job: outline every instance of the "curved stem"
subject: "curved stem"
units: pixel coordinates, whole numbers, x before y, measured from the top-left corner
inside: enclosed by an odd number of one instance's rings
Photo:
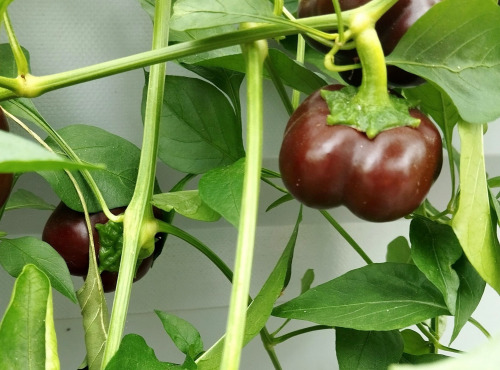
[[[159,127],[165,80],[166,63],[152,65],[149,77],[147,100],[145,112],[144,134],[136,186],[132,199],[125,213],[124,222],[123,249],[115,296],[112,311],[108,338],[105,349],[102,368],[104,368],[118,349],[124,329],[130,297],[135,266],[140,249],[145,247],[154,250],[154,236],[156,232],[156,224],[150,203],[154,187],[158,146]],[[167,20],[170,18],[171,0],[157,0],[155,6],[155,14],[153,36],[153,49],[164,47],[168,42],[169,29]]]
[[[354,239],[350,235],[327,211],[321,210],[320,212],[327,220],[341,235],[353,248],[367,264],[372,264],[373,262],[369,257]]]
[[[283,342],[289,339],[302,334],[309,333],[315,331],[321,330],[332,329],[332,327],[331,326],[321,325],[314,325],[316,326],[307,327],[302,329],[296,330],[278,337],[273,338],[273,342],[274,344],[278,344]]]
[[[247,91],[247,153],[245,165],[245,173],[243,183],[243,190],[234,275],[223,354],[221,365],[221,369],[226,370],[238,369],[240,362],[249,292],[257,218],[261,168],[262,164],[263,108],[263,64],[267,54],[267,42],[263,40],[242,45],[244,55],[246,59]]]
[[[472,324],[484,334],[488,339],[491,338],[491,334],[476,320],[474,318],[470,317],[468,321]]]

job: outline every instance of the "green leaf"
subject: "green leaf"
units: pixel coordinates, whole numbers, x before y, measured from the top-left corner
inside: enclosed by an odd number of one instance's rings
[[[486,342],[467,353],[455,358],[447,358],[442,360],[435,357],[430,360],[438,360],[433,363],[420,362],[421,366],[405,365],[391,365],[388,370],[407,370],[411,369],[420,370],[469,370],[473,369],[490,370],[497,370],[500,362],[500,337],[497,336],[491,340]],[[426,357],[430,355],[425,355],[423,356],[415,356],[418,357]]]
[[[410,329],[401,330],[401,334],[404,342],[404,352],[408,354],[417,355],[427,354],[431,352],[432,346],[428,341],[424,340],[420,334]]]
[[[337,358],[340,370],[370,369],[375,370],[386,370],[389,365],[398,362],[403,353],[403,341],[399,332],[395,330],[391,331],[360,331],[338,327],[335,331],[336,333],[336,348]]]
[[[273,306],[276,301],[281,295],[283,288],[290,277],[294,250],[298,234],[299,226],[302,220],[302,210],[301,208],[295,226],[287,245],[276,265],[259,292],[248,308],[246,318],[243,346],[249,343],[265,326],[271,314]],[[222,358],[224,343],[224,335],[211,348],[198,358],[196,362],[200,370],[219,370]]]
[[[152,199],[152,204],[158,208],[168,212],[173,210],[182,215],[189,218],[201,221],[212,222],[220,219],[220,215],[207,205],[201,198],[198,190],[187,190],[183,191],[179,191],[159,194],[154,195]]]
[[[440,87],[453,101],[461,117],[468,122],[481,123],[492,121],[500,116],[500,106],[496,98],[500,95],[500,50],[498,46],[498,34],[500,34],[500,10],[496,3],[480,0],[471,1],[465,0],[446,0],[435,5],[408,30],[395,49],[387,58],[387,62],[424,78]]]
[[[27,190],[23,189],[18,189],[12,194],[11,194],[5,208],[6,211],[17,209],[21,209],[26,208],[30,209],[47,210],[54,210],[55,206],[46,202],[46,201],[33,193]]]
[[[22,272],[25,265],[32,264],[42,271],[49,279],[52,287],[75,303],[77,302],[73,284],[66,264],[63,258],[48,244],[34,237],[23,237],[15,239],[2,239],[0,242],[0,263],[3,267],[11,276],[16,277]]]
[[[0,44],[0,76],[14,78],[18,76],[17,65],[11,48],[8,43]],[[22,48],[22,49],[29,63],[29,54],[26,49]],[[2,104],[3,106],[3,101]]]
[[[17,135],[4,131],[0,131],[0,145],[3,149],[0,152],[0,172],[15,172],[19,173],[24,172],[50,170],[75,169],[94,169],[100,167],[95,165],[77,163],[69,160],[48,150],[33,142]]]
[[[454,318],[454,328],[450,342],[454,341],[477,307],[483,295],[485,288],[485,282],[470,263],[465,255],[462,255],[459,261],[453,266],[460,279],[460,285],[457,294],[457,299],[456,310]]]
[[[228,96],[234,108],[235,112],[241,112],[240,90],[241,84],[245,77],[245,74],[237,71],[219,67],[211,67],[198,65],[182,64],[185,68],[209,81],[217,87]],[[237,118],[242,116],[237,114]]]
[[[452,266],[462,255],[462,250],[459,242],[452,229],[449,225],[442,224],[423,218],[414,218],[410,225],[410,239],[412,247],[412,259],[416,265],[426,276],[442,293],[448,308],[451,314],[455,313],[456,302],[457,298],[457,291],[459,287],[459,278]]]
[[[266,21],[271,22],[279,18],[274,16],[272,3],[267,0],[227,0],[223,1],[213,0],[206,0],[201,2],[197,0],[177,0],[173,8],[173,15],[171,21],[171,28],[175,30],[182,31],[193,29],[207,28],[244,22],[261,22]]]
[[[77,292],[77,296],[81,309],[85,334],[86,358],[89,369],[94,369],[101,368],[102,360],[104,356],[105,344],[108,337],[109,318],[107,305],[97,264],[95,253],[90,253],[89,264],[89,269],[83,286]]]
[[[292,59],[280,50],[273,48],[269,48],[268,55],[274,67],[284,84],[290,87],[298,90],[306,94],[310,94],[323,86],[327,85],[327,82],[317,74],[307,68],[302,64]],[[208,58],[204,58],[202,54],[193,56],[185,61],[208,67],[219,67],[245,73],[245,62],[240,50],[232,54],[228,53],[222,56]],[[270,78],[269,72],[265,69],[263,77]]]
[[[273,312],[274,316],[294,319],[305,320],[328,326],[337,326],[361,330],[373,330],[382,331],[403,328],[437,316],[449,314],[441,294],[416,266],[408,264],[382,263],[368,265],[358,269],[352,270],[337,278],[313,288],[298,297],[275,308]]]
[[[433,118],[433,119],[439,126],[443,132],[451,132],[458,121],[459,117],[458,112],[452,100],[442,91],[437,87],[429,83],[426,83],[413,88],[404,90],[404,96],[415,102],[422,111]]]
[[[405,263],[413,263],[411,256],[411,250],[407,239],[402,236],[398,236],[388,244],[386,258],[386,262]]]
[[[310,289],[315,277],[314,270],[312,269],[308,269],[304,274],[301,280],[301,293],[303,293]]]
[[[118,350],[108,363],[105,369],[108,370],[141,370],[145,369],[152,370],[182,370],[183,368],[178,365],[159,361],[156,356],[153,349],[149,347],[145,341],[141,336],[134,334],[126,334],[122,340]]]
[[[49,280],[36,266],[29,264],[23,268],[16,281],[9,305],[0,324],[0,369],[43,369],[56,370],[60,368],[57,353],[57,343],[54,326],[51,288]]]
[[[159,155],[160,159],[170,166],[182,172],[199,174],[215,168],[233,163],[244,155],[241,126],[232,106],[222,92],[212,85],[199,79],[180,76],[167,76],[166,81],[160,128]]]
[[[498,292],[500,292],[500,247],[496,233],[496,221],[493,225],[492,220],[486,176],[483,146],[483,129],[482,125],[476,125],[459,121],[459,132],[461,140],[460,173],[460,194],[458,208],[452,220],[452,226],[468,259],[482,278]]]
[[[239,223],[243,186],[243,181],[245,165],[245,159],[243,158],[233,164],[228,166],[212,170],[203,175],[199,182],[199,194],[201,198],[208,206],[216,211],[229,222],[237,228]]]
[[[58,131],[60,135],[82,161],[90,163],[104,163],[107,170],[93,170],[89,171],[102,193],[109,208],[114,208],[128,205],[132,196],[136,182],[140,153],[139,148],[121,137],[110,133],[100,128],[87,125],[69,125]],[[40,173],[48,182],[61,200],[69,207],[77,211],[83,212],[79,198],[67,174],[61,171],[45,171]],[[89,212],[99,212],[101,208],[86,182],[79,173],[73,173],[81,189],[86,200]],[[54,148],[58,147],[51,138],[45,141]]]
[[[196,358],[203,350],[203,343],[200,334],[193,325],[181,318],[158,310],[154,310],[162,322],[164,328],[178,349],[187,356],[192,359]]]
[[[431,354],[415,355],[404,353],[401,360],[400,361],[401,364],[425,364],[432,363],[443,360],[449,358],[448,356],[433,353]]]

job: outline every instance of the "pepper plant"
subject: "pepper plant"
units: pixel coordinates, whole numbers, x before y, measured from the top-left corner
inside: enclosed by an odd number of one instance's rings
[[[280,0],[138,0],[153,20],[152,50],[79,68],[40,76],[30,73],[29,52],[15,33],[22,25],[9,20],[9,0],[0,0],[0,23],[8,41],[0,46],[0,217],[9,218],[9,210],[25,207],[51,208],[43,199],[13,185],[25,172],[37,172],[51,187],[61,202],[59,208],[69,210],[83,231],[84,285],[75,288],[70,277],[73,262],[51,242],[66,231],[40,230],[40,237],[9,238],[9,229],[0,234],[0,263],[16,280],[10,301],[0,324],[0,368],[60,368],[52,303],[53,288],[81,307],[87,354],[80,367],[92,369],[238,369],[245,345],[259,335],[273,368],[282,369],[274,347],[287,340],[315,330],[329,330],[335,338],[339,369],[403,369],[407,367],[446,369],[496,368],[500,343],[472,316],[487,285],[500,294],[500,246],[497,235],[500,212],[498,189],[500,176],[486,172],[483,144],[487,124],[500,118],[500,10],[496,0],[434,0],[398,40],[391,52],[384,54],[379,19],[398,8],[403,15],[422,4],[416,0],[367,0],[343,9],[347,1],[325,1],[332,13],[297,18],[298,2]],[[181,363],[159,361],[140,336],[123,333],[135,280],[140,264],[154,258],[153,268],[160,268],[161,260],[155,261],[171,238],[179,238],[205,255],[232,284],[226,329],[221,339],[205,347],[196,328],[168,312],[156,311],[162,324],[186,359]],[[68,125],[56,131],[37,108],[37,98],[49,92],[138,69],[146,69],[142,109],[144,123],[141,149],[119,136],[89,125]],[[311,204],[364,260],[367,266],[332,275],[329,281],[315,286],[310,272],[304,276],[302,294],[277,304],[291,279],[301,279],[291,267],[303,216],[304,199],[328,192],[347,183],[336,200]],[[297,206],[291,234],[283,243],[282,254],[256,296],[249,295],[262,184],[276,191],[276,198],[268,211],[294,201]],[[286,177],[262,165],[262,150],[266,124],[282,125],[286,138],[295,121],[267,123],[263,116],[263,79],[270,79],[289,115],[300,112],[325,130],[319,143],[302,133],[280,154],[279,165]],[[404,217],[410,220],[408,235],[387,246],[373,242],[376,248],[388,249],[387,260],[375,262],[335,218],[333,206],[345,204],[353,193],[358,204],[352,212],[372,223]],[[223,218],[237,229],[234,266],[229,266],[208,245],[175,224],[178,216],[206,222]],[[424,197],[444,165],[451,174],[448,205],[441,210]],[[484,345],[476,352],[464,353],[452,344],[469,321],[485,334]],[[172,189],[165,189],[156,169],[158,159],[181,179]],[[405,136],[432,128],[433,150],[427,152]],[[116,290],[112,307],[108,307],[104,294],[104,274],[118,270],[118,278],[108,290]],[[412,86],[392,86],[386,74],[394,68],[412,77]],[[445,316],[453,323],[452,343],[442,343],[440,324]],[[351,135],[341,161],[327,148],[343,140],[348,129]],[[170,76],[166,63],[175,62],[198,77]],[[351,87],[324,88],[328,85],[353,83],[345,74],[361,70],[361,79]],[[282,334],[293,319],[312,324],[303,329]],[[389,136],[386,149],[360,150],[380,141]],[[314,157],[329,164],[316,170],[307,161]],[[74,258],[73,232],[63,247]],[[340,63],[337,57],[345,53],[357,57],[350,63]],[[7,133],[9,126],[19,125],[26,135]],[[304,108],[299,102],[313,93],[315,101]],[[299,175],[289,176],[290,166],[303,166]],[[245,79],[246,101],[241,102],[239,91]],[[284,320],[276,329],[267,321]],[[392,207],[404,210],[384,215]],[[303,40],[316,43],[316,50]],[[329,134],[333,141],[322,141]]]

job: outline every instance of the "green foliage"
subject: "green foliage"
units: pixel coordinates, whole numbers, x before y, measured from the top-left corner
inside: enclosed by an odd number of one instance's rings
[[[137,171],[139,163],[140,150],[133,144],[121,137],[110,133],[100,128],[87,125],[68,125],[57,132],[66,142],[83,162],[101,164],[106,166],[106,170],[94,170],[90,172],[106,201],[109,208],[114,208],[128,205],[133,193],[137,177]],[[78,211],[83,212],[80,200],[69,177],[63,171],[44,171],[39,174],[44,177],[61,200],[69,207]],[[73,173],[86,201],[89,212],[99,212],[101,208],[89,186],[80,173]],[[60,150],[53,139],[49,138],[45,141],[56,150]]]
[[[199,186],[199,194],[203,202],[213,209],[234,226],[238,228],[241,208],[241,202],[243,190],[243,180],[245,163],[245,159],[243,158],[233,164],[225,167],[215,169],[208,172],[200,179]]]
[[[46,149],[35,143],[17,135],[8,132],[0,131],[0,145],[3,149],[0,153],[0,172],[27,172],[57,170],[61,170],[66,169],[70,170],[79,169],[94,169],[100,166],[88,164],[78,163],[69,160]]]
[[[483,147],[483,137],[482,126],[468,123],[461,121],[459,127],[461,142],[460,173],[460,195],[458,209],[452,221],[452,226],[468,259],[482,278],[496,290],[500,293],[500,271],[499,267],[500,247],[496,233],[496,222],[492,222],[486,176]]]
[[[186,355],[187,358],[192,361],[202,353],[204,349],[201,337],[199,333],[193,325],[179,317],[157,310],[155,312],[160,319],[165,330],[179,350]]]
[[[497,46],[497,36],[500,32],[500,12],[497,5],[487,1],[449,0],[438,3],[434,6],[410,28],[391,55],[387,58],[387,62],[413,73],[421,76],[439,86],[452,100],[462,118],[468,122],[481,123],[492,121],[500,116],[500,107],[497,103],[497,95],[493,92],[498,91],[500,71],[500,50]],[[471,40],[471,35],[476,35],[477,41]]]
[[[394,363],[398,363],[403,353],[403,340],[400,333],[396,330],[390,331],[361,331],[339,327],[335,329],[336,335],[336,352],[340,370],[363,369],[386,370],[389,365]]]
[[[28,208],[28,209],[49,210],[54,210],[55,206],[49,203],[42,198],[27,190],[23,189],[18,189],[12,194],[11,194],[5,208],[6,211],[10,210]]]
[[[0,369],[41,369],[56,370],[60,368],[57,353],[57,343],[54,326],[51,288],[49,280],[35,265],[27,264],[17,278],[9,305],[0,324]]]
[[[198,190],[186,190],[184,191],[180,191],[158,194],[154,195],[152,199],[152,204],[158,208],[168,212],[172,210],[186,217],[201,221],[212,222],[220,219],[220,215],[207,205],[201,198]]]
[[[105,368],[107,370],[121,370],[125,369],[130,370],[140,370],[144,369],[153,370],[181,370],[184,368],[175,364],[160,362],[157,358],[153,350],[147,344],[141,336],[134,334],[127,334],[122,340],[119,349]]]
[[[195,0],[177,0],[174,6],[174,14],[171,21],[171,27],[176,30],[183,31],[193,29],[206,28],[224,25],[230,25],[245,22],[274,21],[278,18],[273,15],[273,8],[271,3],[267,0],[227,0],[223,2],[215,0],[208,0],[201,3]]]
[[[62,257],[48,244],[36,238],[27,236],[14,239],[0,239],[0,264],[11,276],[18,277],[21,273],[26,265],[30,264],[35,266],[47,276],[50,282],[51,286],[75,303],[77,301],[72,281],[66,264]]]
[[[298,297],[275,308],[273,312],[275,316],[294,319],[305,320],[328,326],[337,326],[368,331],[372,330],[384,331],[406,327],[437,316],[449,314],[439,291],[426,279],[424,275],[416,266],[408,264],[381,263],[370,265],[350,271],[337,278],[313,288]]]
[[[437,223],[427,219],[421,218],[416,218],[411,222],[410,229],[410,239],[412,246],[412,259],[417,266],[426,276],[442,293],[450,313],[454,314],[457,300],[457,292],[459,285],[459,279],[458,275],[452,266],[462,256],[462,250],[459,242],[450,226]]]
[[[174,169],[186,173],[203,173],[215,168],[233,163],[244,155],[240,122],[237,118],[231,105],[222,92],[212,85],[200,79],[178,76],[167,76],[165,84],[164,100],[162,110],[160,130],[159,158]]]
[[[249,306],[247,312],[245,324],[245,329],[243,345],[249,343],[264,327],[271,314],[274,304],[285,287],[290,276],[294,249],[296,244],[299,227],[302,220],[302,212],[300,212],[294,228],[286,247],[276,265],[257,295]],[[219,341],[200,357],[196,362],[200,370],[214,370],[219,368],[222,357],[225,337],[222,337]]]

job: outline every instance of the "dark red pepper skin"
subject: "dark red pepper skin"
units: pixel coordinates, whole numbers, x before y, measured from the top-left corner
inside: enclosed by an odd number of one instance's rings
[[[421,204],[440,172],[442,164],[442,143],[440,135],[434,124],[423,114],[414,108],[409,111],[411,115],[422,120],[418,128],[400,127],[383,131],[371,140],[363,133],[344,125],[328,125],[326,119],[330,112],[326,103],[317,91],[307,98],[295,111],[287,124],[279,157],[279,165],[283,181],[286,187],[295,198],[305,205],[313,208],[326,209],[344,205],[360,218],[375,222],[383,222],[398,219],[411,213]],[[330,85],[324,89],[333,90],[340,90],[343,85]]]
[[[83,213],[75,211],[71,209],[61,202],[52,213],[47,221],[42,234],[42,240],[51,245],[64,259],[71,274],[77,276],[86,276],[88,271],[89,263],[89,238]],[[98,232],[94,225],[107,223],[108,219],[103,212],[89,214],[91,224],[96,257],[98,262],[100,245]],[[110,292],[115,290],[118,274],[117,272],[103,271],[101,274],[104,292]],[[142,261],[134,278],[134,282],[140,279],[148,272],[152,265],[154,257],[150,256]],[[155,249],[160,247],[165,241],[165,236],[158,233]],[[121,214],[126,210],[125,206],[111,210],[112,214]]]
[[[8,198],[10,194],[13,183],[13,174],[9,173],[0,173],[0,209],[4,205]],[[8,132],[9,128],[7,120],[3,112],[0,108],[0,130]]]
[[[376,27],[382,46],[385,55],[389,55],[395,48],[398,43],[409,28],[434,5],[441,0],[400,0],[395,4],[377,21]],[[301,18],[334,13],[333,5],[331,0],[303,0],[299,2],[298,17]],[[424,82],[421,78],[394,66],[388,66],[388,81],[391,86],[407,87],[417,85]],[[347,50],[338,52],[335,57],[335,62],[340,65],[359,63],[359,59],[355,51]],[[340,73],[345,82],[355,86],[359,86],[361,82],[361,70],[358,69]],[[343,11],[352,10],[369,2],[371,0],[339,0],[340,7]],[[329,52],[329,48],[316,41],[306,38],[309,44],[319,51],[325,53]]]

